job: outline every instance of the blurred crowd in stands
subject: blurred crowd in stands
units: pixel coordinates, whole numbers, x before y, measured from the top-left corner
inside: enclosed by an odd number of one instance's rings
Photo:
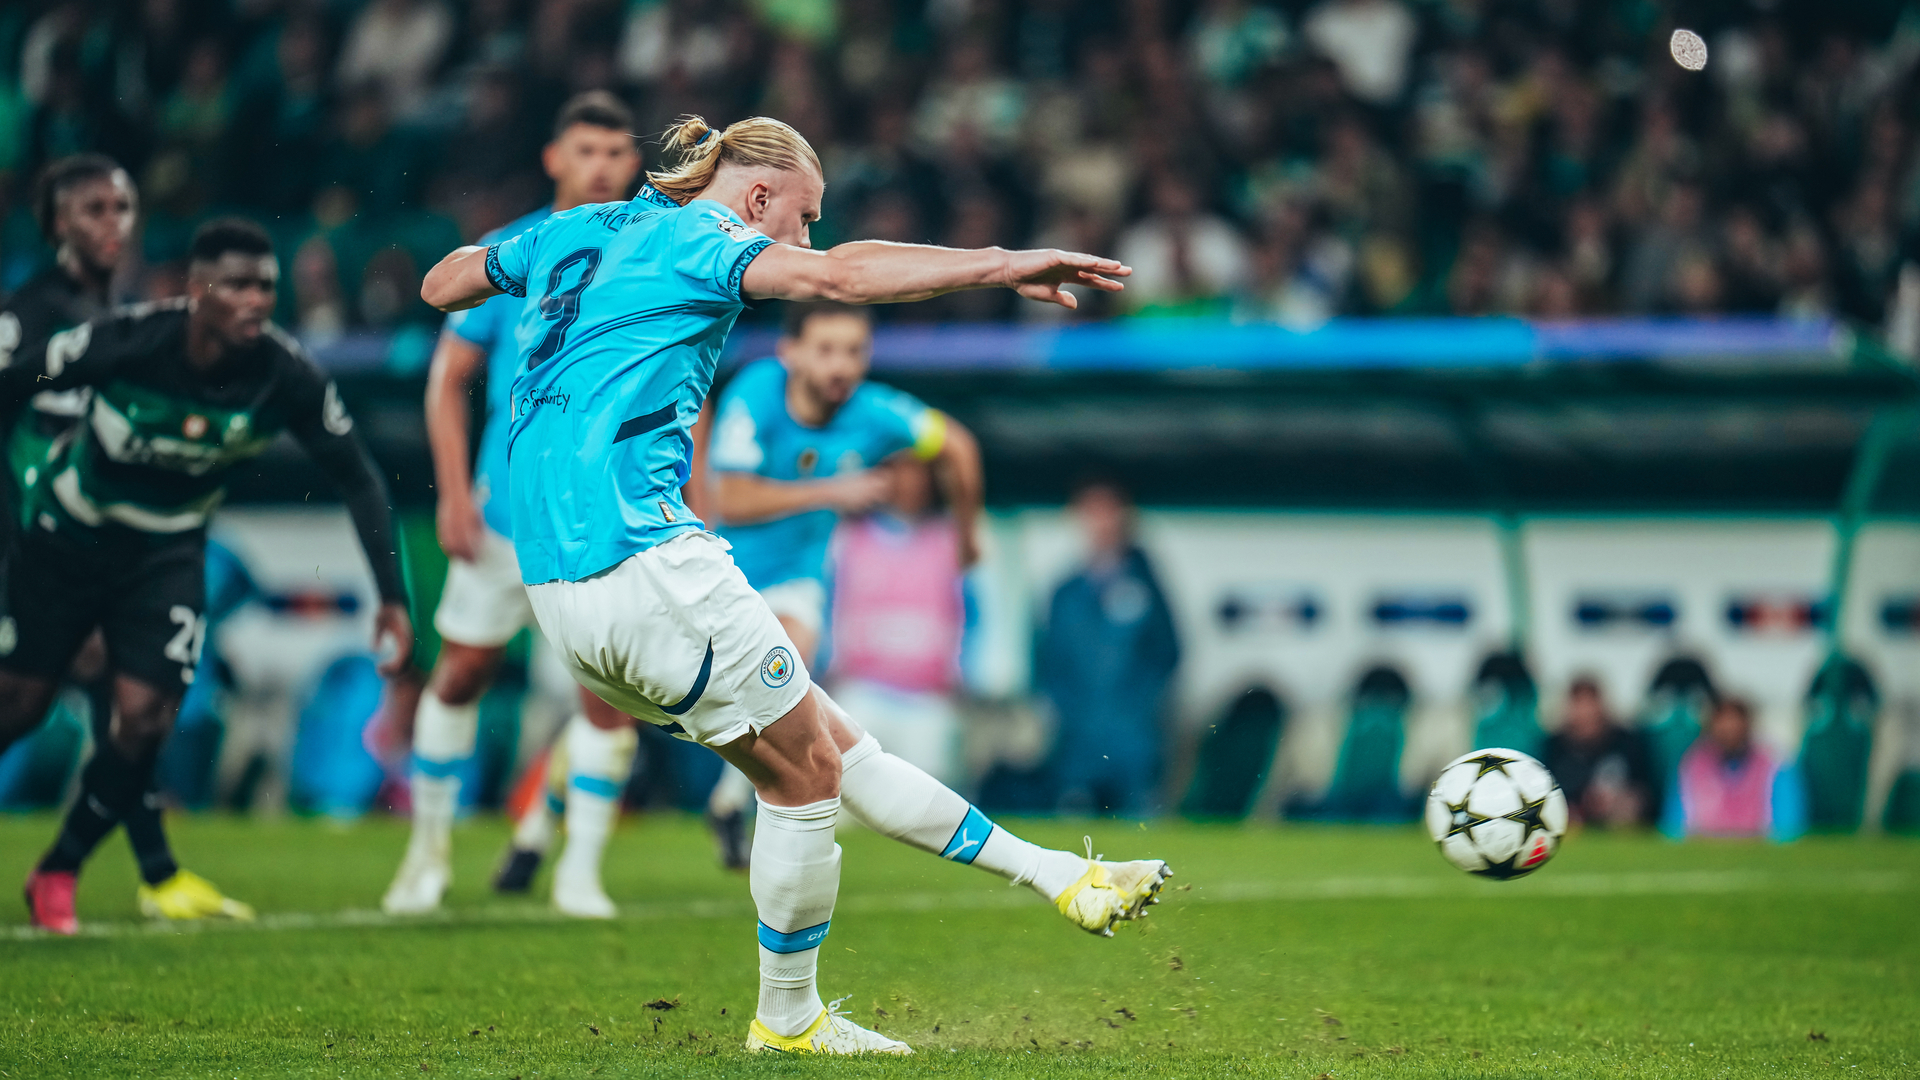
[[[759,112],[790,120],[821,148],[831,183],[817,244],[862,236],[971,245],[1053,245],[1115,253],[1138,268],[1129,292],[1083,310],[1225,314],[1308,326],[1335,314],[1775,312],[1881,321],[1920,201],[1915,145],[1920,13],[1900,0],[1707,0],[1679,6],[1643,0],[318,0],[22,0],[0,8],[0,284],[14,287],[45,257],[24,204],[37,165],[74,150],[103,150],[129,165],[145,196],[147,256],[130,291],[170,293],[185,232],[208,213],[238,209],[272,224],[290,257],[282,318],[311,338],[433,320],[415,297],[420,269],[448,248],[541,203],[547,192],[537,157],[555,107],[574,91],[605,87],[624,95],[653,132],[684,112],[724,121]],[[912,320],[1067,317],[985,291],[894,312]],[[1685,72],[1666,55],[1676,6],[1712,46],[1705,72]]]

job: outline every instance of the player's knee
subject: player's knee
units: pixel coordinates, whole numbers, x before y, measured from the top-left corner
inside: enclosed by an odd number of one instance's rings
[[[180,699],[179,694],[170,694],[135,680],[121,679],[115,687],[115,711],[112,735],[116,748],[129,757],[136,757],[157,748],[170,732]]]
[[[807,766],[805,779],[813,801],[836,798],[840,795],[843,770],[842,755],[832,739],[822,730],[822,737],[817,740],[806,760]]]
[[[109,657],[102,632],[97,629],[89,635],[70,665],[70,675],[74,682],[81,684],[93,684],[104,677],[108,669]]]
[[[463,706],[477,701],[490,685],[501,650],[494,648],[480,648],[446,641],[434,669],[429,689],[435,696],[448,705]]]

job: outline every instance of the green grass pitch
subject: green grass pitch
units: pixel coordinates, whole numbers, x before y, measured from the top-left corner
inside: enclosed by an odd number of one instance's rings
[[[613,924],[558,922],[535,900],[498,900],[485,887],[505,830],[494,820],[464,825],[455,836],[458,876],[447,917],[396,923],[372,913],[406,839],[402,824],[177,819],[181,859],[262,910],[260,925],[177,932],[145,926],[134,912],[131,859],[115,839],[82,879],[81,912],[95,933],[74,941],[33,937],[11,903],[0,926],[0,1077],[674,1076],[1317,1077],[1920,1077],[1920,844],[1877,838],[1813,839],[1785,847],[1580,835],[1535,877],[1506,885],[1476,881],[1448,868],[1416,830],[1015,822],[1034,839],[1078,849],[1083,831],[1111,856],[1162,855],[1178,873],[1153,917],[1104,942],[1071,928],[1028,892],[857,831],[844,836],[845,870],[834,930],[823,951],[821,986],[855,1016],[917,1047],[909,1061],[753,1057],[738,1049],[754,1002],[753,918],[744,880],[718,870],[697,821],[657,816],[625,822],[611,849],[607,885],[626,912]],[[43,817],[0,819],[0,868],[22,876],[55,827]]]

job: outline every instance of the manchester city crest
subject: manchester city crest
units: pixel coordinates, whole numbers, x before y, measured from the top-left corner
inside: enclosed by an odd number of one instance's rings
[[[792,656],[784,646],[775,646],[765,655],[760,666],[760,675],[764,683],[771,688],[780,688],[789,682],[793,675],[795,666]]]

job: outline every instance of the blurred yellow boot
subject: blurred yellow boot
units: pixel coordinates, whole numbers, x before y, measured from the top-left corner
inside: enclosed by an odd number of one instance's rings
[[[211,882],[189,871],[180,870],[159,885],[141,885],[137,893],[140,910],[148,917],[181,920],[219,917],[240,920],[255,919],[254,909],[245,903],[226,897]]]

